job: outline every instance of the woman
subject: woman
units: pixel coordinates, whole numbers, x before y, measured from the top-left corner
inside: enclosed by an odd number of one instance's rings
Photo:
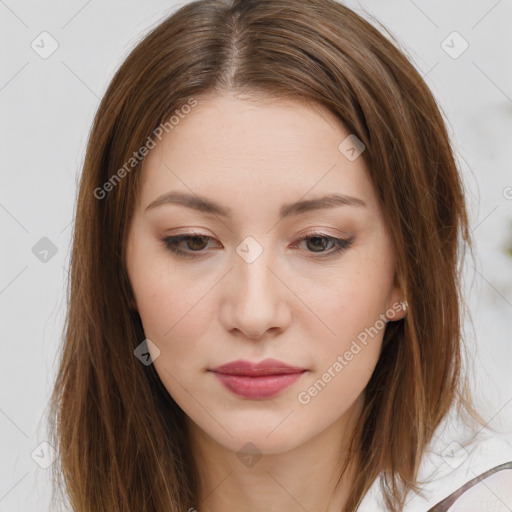
[[[116,73],[98,110],[90,136],[77,205],[65,339],[52,402],[51,429],[60,454],[59,475],[74,511],[140,511],[306,510],[310,511],[401,510],[447,510],[462,491],[477,489],[479,479],[446,492],[421,480],[431,442],[455,405],[471,425],[478,424],[461,369],[462,348],[458,243],[471,244],[463,190],[442,117],[429,89],[402,53],[372,26],[343,5],[329,0],[229,1],[200,0],[181,7],[141,41]],[[427,507],[417,509],[422,492],[431,492]],[[510,483],[508,466],[495,465]]]

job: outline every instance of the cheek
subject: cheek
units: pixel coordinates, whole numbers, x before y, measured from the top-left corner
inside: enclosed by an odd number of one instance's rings
[[[362,258],[358,256],[351,261],[347,261],[346,267],[333,274],[328,284],[316,289],[314,293],[310,293],[311,303],[308,299],[308,304],[315,313],[320,321],[315,322],[326,343],[325,347],[328,352],[343,350],[352,340],[373,327],[381,330],[383,326],[382,318],[386,311],[386,302],[392,283],[392,275],[387,260],[371,258]]]
[[[369,244],[345,260],[345,265],[332,275],[329,287],[325,286],[316,294],[315,302],[311,307],[323,323],[316,321],[318,336],[314,356],[315,364],[314,373],[301,390],[304,394],[302,403],[316,403],[311,408],[326,408],[329,403],[332,407],[328,407],[330,418],[334,418],[356,399],[366,386],[379,359],[383,335],[387,324],[385,320],[386,302],[392,283],[392,260],[387,245]]]
[[[325,416],[324,420],[327,424],[343,414],[364,390],[373,372],[379,358],[383,336],[387,323],[383,320],[385,297],[378,291],[378,283],[366,278],[368,274],[351,273],[339,286],[333,286],[330,293],[324,295],[324,301],[318,303],[318,315],[328,327],[320,325],[316,332],[324,334],[315,336],[315,347],[312,353],[314,364],[313,371],[309,378],[299,390],[297,398],[313,416],[320,415]]]
[[[147,247],[142,243],[134,244],[134,249],[128,253],[128,272],[138,312],[141,318],[146,337],[155,343],[162,350],[184,326],[190,328],[189,320],[195,313],[194,307],[200,298],[200,290],[188,282],[174,269],[170,265],[165,256],[157,253],[154,248]]]
[[[339,397],[352,396],[354,392],[361,392],[371,375],[380,355],[382,339],[386,326],[385,317],[381,315],[383,311],[379,302],[365,296],[359,296],[354,295],[349,300],[345,295],[337,301],[337,307],[325,313],[326,322],[332,332],[328,332],[316,340],[318,344],[314,352],[315,362],[315,378],[320,378],[325,383],[335,383],[329,385]],[[361,302],[362,299],[369,299],[365,302]]]
[[[182,344],[187,343],[189,347],[194,347],[191,343],[204,328],[203,324],[206,318],[205,304],[201,304],[201,298],[206,292],[204,286],[196,285],[192,286],[174,275],[148,271],[145,275],[145,279],[141,281],[135,291],[138,309],[144,328],[146,336],[164,348],[175,343],[178,339]]]
[[[185,281],[177,275],[158,271],[157,267],[153,265],[139,275],[144,275],[144,279],[134,283],[134,290],[145,336],[157,346],[159,351],[157,357],[153,356],[155,370],[169,393],[179,405],[190,413],[190,396],[201,396],[200,389],[195,389],[196,382],[190,379],[191,373],[203,368],[205,359],[204,348],[201,348],[200,339],[208,329],[209,319],[206,301],[200,299],[208,292],[201,286],[190,286],[190,277]]]

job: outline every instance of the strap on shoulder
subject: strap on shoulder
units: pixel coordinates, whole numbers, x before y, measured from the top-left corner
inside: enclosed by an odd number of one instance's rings
[[[498,471],[508,469],[512,469],[512,461],[511,461],[490,469],[482,474],[474,478],[465,484],[460,488],[441,501],[428,510],[428,512],[447,512],[449,509],[455,502],[458,499],[469,489],[484,479]]]

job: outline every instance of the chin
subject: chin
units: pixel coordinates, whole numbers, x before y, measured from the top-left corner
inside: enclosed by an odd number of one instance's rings
[[[264,455],[278,454],[285,453],[295,448],[307,440],[303,429],[299,432],[292,431],[283,426],[277,427],[277,429],[273,430],[279,423],[278,421],[272,428],[266,428],[253,424],[252,428],[248,428],[244,425],[237,426],[231,423],[228,429],[231,436],[222,429],[206,433],[226,449],[238,454],[242,451],[246,451]]]

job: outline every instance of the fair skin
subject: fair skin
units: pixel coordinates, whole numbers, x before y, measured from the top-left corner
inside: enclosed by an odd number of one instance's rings
[[[337,148],[350,133],[327,109],[295,101],[254,101],[227,95],[197,98],[198,104],[145,158],[140,198],[129,230],[126,258],[128,272],[135,298],[133,306],[140,314],[146,336],[160,352],[152,351],[155,369],[169,393],[185,412],[200,480],[196,511],[205,512],[232,510],[257,512],[296,511],[322,512],[340,510],[348,495],[353,474],[350,466],[337,491],[333,493],[347,446],[363,404],[365,387],[378,361],[384,328],[350,352],[356,338],[383,318],[395,321],[405,316],[405,311],[391,308],[405,298],[393,279],[395,267],[391,244],[362,156],[351,161]],[[209,369],[239,359],[257,362],[270,357],[306,370],[294,384],[269,399],[249,399],[232,394]],[[207,198],[231,210],[231,217],[197,211],[171,202],[145,210],[155,199],[172,190]],[[291,214],[279,220],[281,205],[335,193],[349,195],[365,202],[364,206],[344,205]],[[177,246],[193,257],[173,254],[161,239],[191,233],[210,238],[182,240]],[[317,235],[297,243],[298,238],[313,231],[339,239],[352,239],[352,244],[335,254],[336,245]],[[238,454],[247,443],[254,445],[261,457],[254,463]],[[249,262],[236,250],[242,246],[258,256]],[[307,392],[321,378],[325,384],[319,392]],[[251,245],[240,244],[250,235]]]

